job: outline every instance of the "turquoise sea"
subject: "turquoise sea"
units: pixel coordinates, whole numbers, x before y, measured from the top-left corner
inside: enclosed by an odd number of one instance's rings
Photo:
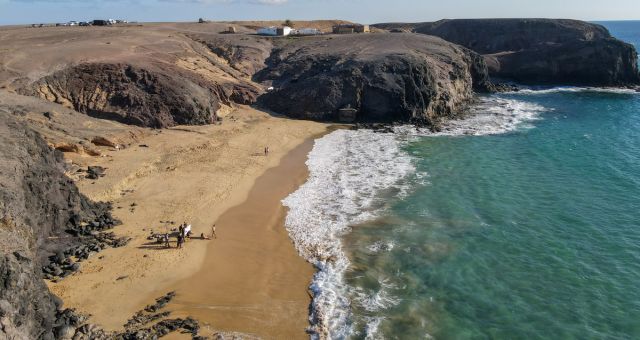
[[[327,331],[333,338],[440,339],[640,339],[640,93],[628,90],[564,88],[540,89],[481,97],[474,118],[451,123],[445,131],[436,135],[408,128],[395,134],[338,131],[317,142],[309,158],[310,181],[285,201],[291,208],[286,224],[300,252],[315,249],[306,256],[321,269],[314,279],[314,327],[317,332]],[[640,22],[606,22],[613,35],[631,43],[640,44]],[[316,235],[303,232],[313,225]]]

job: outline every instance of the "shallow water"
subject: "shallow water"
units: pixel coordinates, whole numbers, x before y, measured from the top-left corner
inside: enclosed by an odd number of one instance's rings
[[[369,295],[383,294],[395,302],[372,310],[367,301],[353,306],[363,336],[370,318],[381,318],[379,333],[387,335],[402,335],[413,338],[429,334],[439,339],[490,338],[512,339],[517,338],[640,338],[640,200],[640,95],[585,92],[558,92],[532,95],[502,95],[511,99],[533,102],[549,109],[532,121],[512,132],[496,135],[453,137],[420,137],[406,144],[405,151],[415,159],[416,171],[428,175],[408,180],[416,182],[410,195],[396,201],[383,218],[355,228],[345,241],[353,265],[346,275],[348,285],[366,290]],[[378,243],[394,245],[381,249],[371,248]]]
[[[318,331],[328,331],[332,338],[543,339],[640,339],[640,217],[640,94],[632,91],[553,88],[481,97],[472,118],[452,122],[438,135],[405,127],[393,134],[339,131],[318,140],[309,158],[310,180],[284,202],[291,208],[286,225],[300,252],[321,269],[314,279],[314,322]],[[634,36],[625,23],[624,37]]]

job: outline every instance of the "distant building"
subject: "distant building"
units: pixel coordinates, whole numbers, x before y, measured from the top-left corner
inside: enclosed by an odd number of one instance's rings
[[[338,110],[338,118],[340,122],[347,123],[351,123],[355,121],[357,117],[358,110],[354,108],[352,108],[350,104]]]
[[[321,35],[322,33],[323,32],[318,29],[312,28],[303,28],[299,29],[296,29],[292,30],[291,34],[294,35],[306,36],[311,35]]]
[[[287,26],[282,27],[278,27],[272,26],[273,27],[261,28],[257,30],[257,35],[274,36],[287,36],[291,34],[292,30],[292,28]]]
[[[345,34],[362,33],[366,33],[370,32],[370,30],[369,25],[353,24],[341,24],[339,25],[333,26],[333,33],[336,34]]]

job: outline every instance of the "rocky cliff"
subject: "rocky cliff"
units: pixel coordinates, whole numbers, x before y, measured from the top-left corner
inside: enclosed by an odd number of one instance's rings
[[[410,29],[414,32],[441,37],[446,40],[466,47],[484,55],[487,61],[491,76],[505,78],[524,83],[538,83],[562,85],[620,86],[635,85],[640,84],[640,76],[638,72],[637,53],[633,46],[613,38],[605,27],[600,25],[574,20],[536,19],[467,19],[463,20],[443,20],[431,23],[401,24],[378,24],[377,27],[390,30],[398,28]]]
[[[432,124],[441,117],[450,116],[461,110],[472,96],[474,90],[486,90],[490,87],[485,63],[476,53],[438,38],[411,34],[371,34],[322,37],[289,41],[277,40],[273,52],[266,62],[267,67],[254,76],[254,80],[272,86],[273,90],[260,97],[259,104],[271,110],[298,118],[325,120],[339,120],[339,110],[345,108],[356,110],[356,121],[399,121]]]
[[[253,102],[257,95],[257,89],[243,82],[231,83],[219,83],[211,81],[200,75],[169,64],[137,66],[119,63],[88,63],[74,66],[58,71],[18,90],[22,94],[37,96],[66,106],[95,117],[110,119],[129,124],[159,128],[173,126],[179,124],[200,125],[213,123],[217,118],[216,112],[224,105],[228,105],[232,102],[244,104]]]
[[[107,219],[111,220],[108,205],[92,202],[80,194],[74,184],[64,174],[64,165],[61,153],[50,148],[40,136],[11,114],[0,111],[0,213],[0,339],[48,339],[61,338],[69,328],[77,325],[69,324],[68,314],[58,310],[62,303],[49,292],[42,278],[42,266],[48,262],[48,256],[80,242],[79,238],[71,237],[64,231],[80,223]]]

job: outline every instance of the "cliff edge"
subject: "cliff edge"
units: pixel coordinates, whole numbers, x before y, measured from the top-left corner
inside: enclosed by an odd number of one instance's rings
[[[376,27],[389,30],[403,29],[422,34],[437,36],[443,39],[466,47],[481,54],[485,57],[491,76],[509,79],[521,83],[534,84],[604,86],[632,86],[640,84],[640,75],[638,71],[638,54],[633,46],[612,37],[608,30],[600,25],[576,20],[560,19],[459,19],[457,20],[442,20],[437,22],[408,24],[404,23],[377,24]]]
[[[411,34],[371,34],[322,37],[289,41],[275,40],[274,51],[266,62],[266,67],[254,76],[255,81],[272,86],[273,90],[266,93],[259,98],[259,104],[273,111],[297,118],[328,120],[391,122],[409,122],[432,125],[440,118],[452,116],[463,109],[476,91],[487,91],[490,87],[486,66],[482,57],[471,51],[438,38]],[[352,110],[352,117],[340,117],[340,111]]]
[[[10,113],[0,111],[0,168],[0,245],[0,338],[15,339],[53,339],[62,338],[78,324],[69,323],[68,314],[59,310],[62,302],[50,293],[43,280],[42,266],[49,263],[48,257],[80,243],[79,238],[71,237],[65,230],[73,228],[78,224],[109,220],[109,224],[113,224],[108,205],[91,201],[79,193],[74,183],[64,175],[64,164],[62,154],[50,148],[42,137]]]

